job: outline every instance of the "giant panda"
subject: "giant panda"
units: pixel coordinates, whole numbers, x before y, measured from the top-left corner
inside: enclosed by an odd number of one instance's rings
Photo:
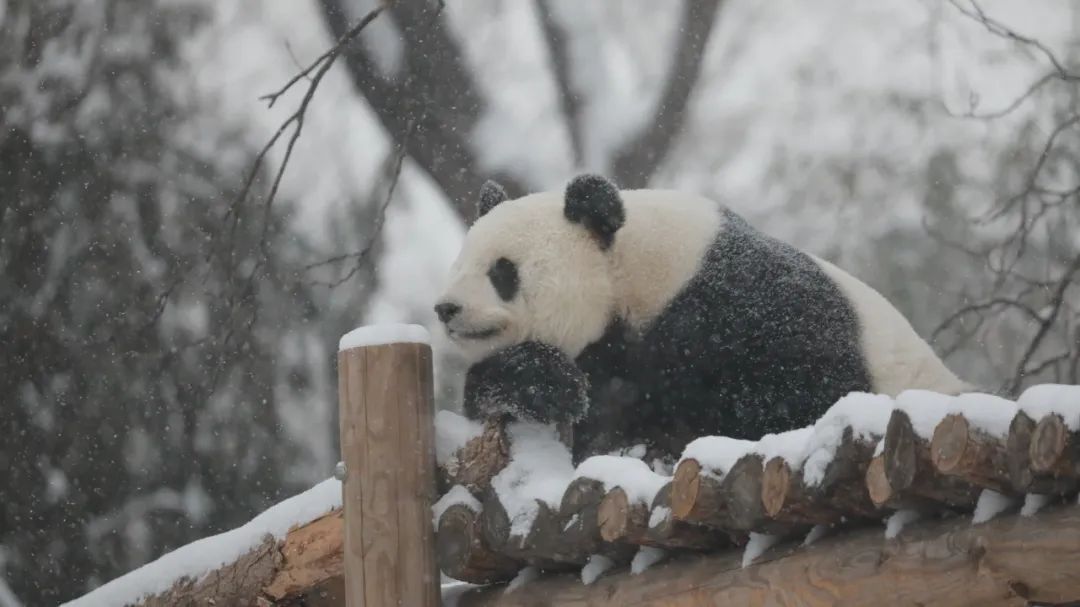
[[[494,181],[483,184],[477,215],[450,270],[448,287],[434,307],[448,337],[474,365],[466,379],[466,414],[479,394],[514,394],[533,401],[526,413],[542,421],[574,423],[574,460],[641,441],[657,453],[678,455],[689,440],[706,434],[755,439],[765,434],[810,425],[838,399],[855,390],[895,395],[906,389],[926,389],[955,395],[969,387],[949,370],[903,316],[878,292],[834,265],[762,233],[724,205],[694,194],[663,190],[622,190],[602,176],[587,174],[572,179],[562,192],[541,192],[510,200]],[[587,388],[587,398],[575,397]]]

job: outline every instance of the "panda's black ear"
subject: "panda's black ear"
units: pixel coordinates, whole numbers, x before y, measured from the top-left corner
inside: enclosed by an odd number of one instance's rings
[[[507,200],[508,196],[503,187],[493,180],[486,180],[480,188],[476,217],[477,219],[488,213],[489,211],[503,201]]]
[[[584,174],[576,177],[569,183],[565,191],[564,214],[569,221],[581,224],[591,231],[605,250],[613,243],[615,234],[625,221],[625,211],[618,188],[614,183],[599,175]]]

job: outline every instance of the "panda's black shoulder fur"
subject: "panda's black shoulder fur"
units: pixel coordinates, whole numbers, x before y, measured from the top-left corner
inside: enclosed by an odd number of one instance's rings
[[[810,425],[839,398],[852,391],[869,391],[870,378],[861,348],[859,323],[851,303],[813,259],[791,246],[757,231],[733,211],[723,210],[723,226],[702,261],[698,272],[645,331],[633,332],[617,319],[602,340],[588,347],[576,360],[590,381],[591,412],[575,427],[575,459],[644,440],[653,449],[677,456],[689,441],[709,434],[749,439]]]

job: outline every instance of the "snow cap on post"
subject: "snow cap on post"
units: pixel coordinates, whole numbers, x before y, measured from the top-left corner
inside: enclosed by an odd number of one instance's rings
[[[414,343],[430,345],[430,335],[426,328],[420,325],[412,324],[378,324],[359,327],[342,336],[339,342],[339,351],[362,347],[393,344],[398,343]]]

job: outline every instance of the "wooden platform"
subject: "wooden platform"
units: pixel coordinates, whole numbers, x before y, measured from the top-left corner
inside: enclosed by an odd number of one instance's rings
[[[636,576],[625,571],[606,576],[586,587],[575,573],[541,577],[508,594],[503,586],[470,590],[459,599],[458,607],[538,607],[544,605],[587,607],[696,607],[729,605],[828,606],[1021,606],[1033,601],[1061,602],[1080,601],[1080,506],[1072,504],[1049,509],[1033,517],[1010,515],[974,526],[970,516],[911,524],[895,539],[885,541],[881,525],[839,532],[802,547],[797,541],[775,546],[752,565],[742,569],[740,550],[708,555],[687,555],[655,566]]]

